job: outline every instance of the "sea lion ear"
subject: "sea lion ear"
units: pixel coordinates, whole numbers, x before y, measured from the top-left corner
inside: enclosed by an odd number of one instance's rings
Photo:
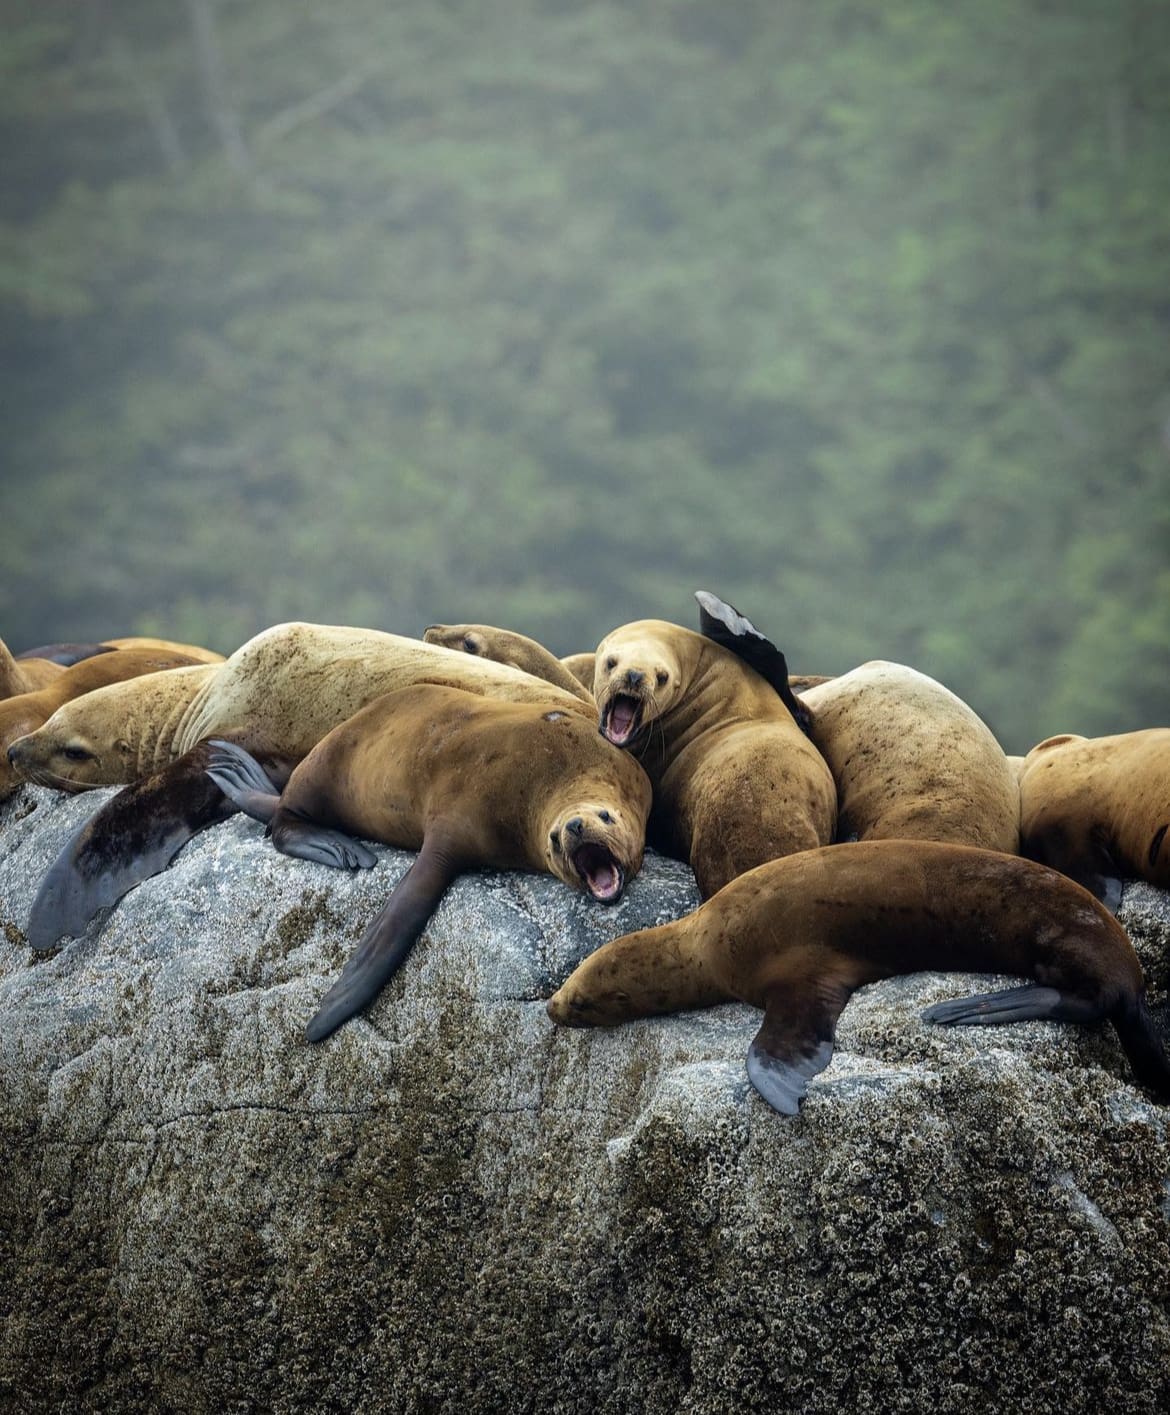
[[[699,606],[700,632],[715,643],[737,655],[773,687],[805,735],[811,737],[812,717],[810,711],[792,692],[785,655],[743,615],[730,604],[708,591],[700,590],[694,593]]]

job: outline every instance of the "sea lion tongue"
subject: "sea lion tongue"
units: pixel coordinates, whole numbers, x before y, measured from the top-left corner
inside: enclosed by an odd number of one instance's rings
[[[573,862],[589,893],[602,902],[614,902],[621,895],[624,881],[621,869],[603,846],[587,843],[574,852]]]
[[[634,730],[639,706],[637,700],[626,695],[619,695],[614,699],[608,718],[606,735],[614,744],[622,745],[628,740]]]

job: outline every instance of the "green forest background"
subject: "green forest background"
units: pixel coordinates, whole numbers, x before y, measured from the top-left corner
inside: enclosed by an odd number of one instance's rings
[[[1058,730],[1102,733],[1170,722],[1170,13],[1166,0],[643,0],[337,0],[313,5],[284,0],[0,0],[0,271],[3,450],[0,634],[12,645],[146,631],[230,649],[265,625],[297,617],[418,633],[432,620],[485,621],[522,629],[561,653],[589,648],[615,624],[651,614],[693,624],[696,586],[727,596],[785,647],[793,671],[835,673],[874,656],[912,663],[966,696],[1014,751]]]

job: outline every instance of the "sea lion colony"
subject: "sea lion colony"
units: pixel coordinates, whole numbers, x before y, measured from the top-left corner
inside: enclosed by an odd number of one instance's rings
[[[1138,1080],[1170,1100],[1170,1064],[1145,1009],[1142,972],[1125,933],[1098,901],[1116,908],[1122,876],[1169,883],[1170,728],[1103,739],[1049,738],[1023,759],[1008,759],[975,712],[941,685],[903,665],[869,662],[838,678],[789,675],[783,653],[747,619],[714,595],[699,591],[700,633],[663,621],[639,620],[608,633],[595,652],[560,660],[530,638],[488,625],[430,625],[423,641],[369,630],[290,623],[262,632],[230,656],[159,640],[47,645],[15,659],[0,643],[6,789],[23,779],[63,790],[124,785],[76,834],[43,879],[27,928],[36,950],[82,934],[95,914],[167,864],[190,836],[241,809],[267,823],[276,849],[347,869],[375,863],[359,837],[420,850],[307,1029],[319,1041],[368,1004],[408,954],[452,878],[469,867],[544,869],[603,903],[616,900],[640,864],[644,840],[693,866],[705,903],[687,919],[615,940],[581,963],[548,1004],[553,1021],[586,1026],[737,998],[765,1008],[764,1023],[748,1051],[749,1079],[774,1109],[795,1115],[810,1078],[829,1063],[835,1020],[856,986],[896,973],[929,969],[1017,972],[1032,985],[934,1007],[926,1020],[966,1026],[1030,1018],[1114,1022]]]

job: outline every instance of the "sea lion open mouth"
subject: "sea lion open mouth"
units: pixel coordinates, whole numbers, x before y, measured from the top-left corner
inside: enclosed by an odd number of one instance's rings
[[[589,893],[600,902],[612,903],[620,899],[624,886],[624,872],[614,857],[606,847],[594,842],[588,842],[577,847],[571,854],[571,860]]]
[[[614,745],[625,746],[636,736],[641,724],[643,704],[641,700],[626,694],[615,694],[605,709],[601,726],[603,734]]]

